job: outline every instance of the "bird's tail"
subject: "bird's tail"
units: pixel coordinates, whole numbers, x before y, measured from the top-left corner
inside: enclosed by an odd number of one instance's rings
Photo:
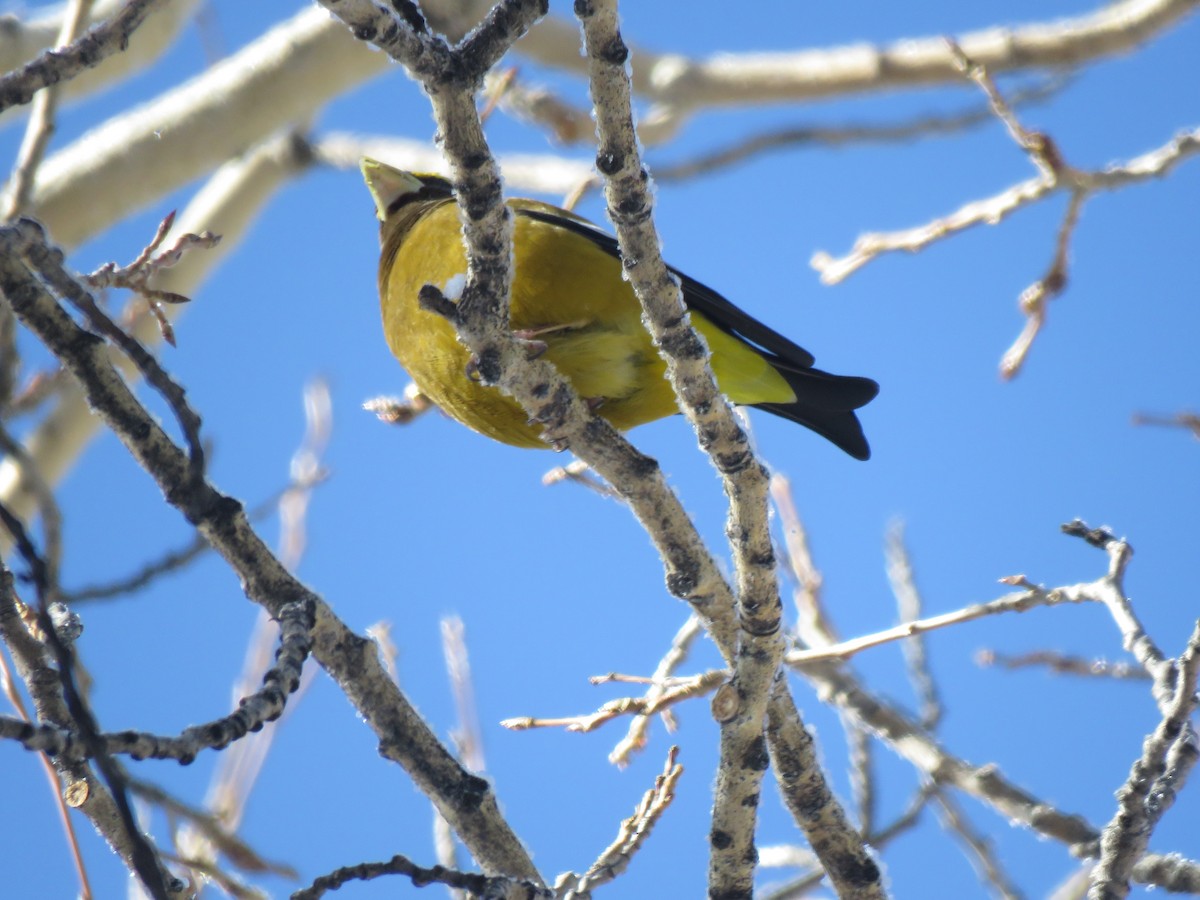
[[[776,368],[792,388],[797,399],[790,403],[758,403],[755,407],[800,424],[821,435],[856,459],[865,460],[870,457],[870,449],[861,425],[854,411],[868,403],[878,394],[879,386],[875,381],[864,377],[835,375],[813,368],[790,367],[776,362]]]

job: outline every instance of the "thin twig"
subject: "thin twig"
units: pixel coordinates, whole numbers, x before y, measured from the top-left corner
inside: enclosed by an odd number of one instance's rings
[[[214,845],[231,864],[244,871],[266,872],[288,879],[297,879],[298,873],[290,864],[268,860],[242,839],[217,816],[205,809],[187,803],[169,793],[159,786],[135,777],[129,777],[130,790],[144,802],[160,808],[171,819],[182,819]],[[198,860],[192,856],[188,867],[193,867]]]
[[[593,714],[554,718],[534,717],[516,717],[502,720],[500,725],[510,730],[519,731],[540,728],[565,728],[567,732],[587,733],[616,718],[631,715],[645,718],[662,712],[675,704],[711,693],[728,680],[731,674],[722,668],[688,678],[679,678],[659,683],[658,690],[652,690],[644,697],[627,697],[607,702]],[[617,751],[610,755],[610,761],[620,764],[628,760],[622,757],[613,758]]]
[[[456,747],[465,764],[473,771],[481,773],[486,771],[483,744],[465,635],[465,625],[459,617],[452,616],[443,618],[440,623],[444,658],[457,714],[458,724],[453,736]]]
[[[11,233],[10,244],[29,260],[38,273],[55,291],[81,311],[95,330],[110,340],[131,360],[148,383],[160,393],[179,422],[189,449],[190,474],[194,478],[204,475],[205,455],[200,435],[200,419],[187,403],[181,386],[171,378],[148,350],[100,309],[91,295],[63,267],[61,251],[49,247],[45,242],[45,234],[39,223],[29,219],[20,219]]]
[[[62,600],[59,576],[62,556],[62,516],[52,490],[42,476],[36,464],[19,441],[12,437],[4,426],[0,423],[0,450],[14,461],[19,468],[24,482],[36,498],[41,524],[44,544],[42,554],[46,569],[45,578],[52,602]]]
[[[933,802],[946,828],[961,839],[966,854],[983,882],[989,886],[994,894],[1004,900],[1020,900],[1021,894],[1000,864],[989,840],[977,831],[947,791],[939,790],[933,793]]]
[[[519,889],[522,896],[533,898],[553,898],[553,893],[540,885],[524,880],[500,876],[494,877],[445,869],[441,866],[423,867],[411,862],[407,857],[397,854],[387,861],[358,864],[339,868],[314,880],[309,887],[292,893],[291,900],[318,900],[328,892],[337,890],[342,886],[353,881],[366,881],[390,875],[404,875],[417,886],[439,883],[464,890],[475,896],[486,897],[508,897],[510,889]]]
[[[1140,621],[1124,588],[1124,576],[1133,554],[1133,547],[1126,541],[1118,539],[1105,528],[1092,529],[1077,519],[1060,527],[1065,534],[1081,538],[1091,545],[1103,550],[1108,557],[1108,569],[1105,575],[1093,583],[1088,599],[1095,599],[1103,603],[1121,633],[1123,646],[1154,679],[1154,696],[1162,710],[1174,695],[1176,674],[1174,661],[1167,658],[1150,636]]]
[[[1094,585],[1086,585],[1050,590],[1024,582],[1019,582],[1030,590],[1005,596],[994,600],[969,606],[955,611],[905,623],[880,631],[819,648],[789,650],[785,655],[785,664],[798,667],[835,660],[845,660],[865,650],[939,629],[954,626],[988,616],[1024,611],[1039,606],[1049,606],[1064,603],[1075,603],[1097,598],[1084,590]]]
[[[113,800],[121,829],[119,840],[128,850],[125,860],[154,900],[169,900],[181,893],[182,885],[168,876],[154,846],[137,825],[129,802],[128,789],[124,774],[107,749],[92,710],[77,683],[75,655],[70,643],[57,629],[49,613],[51,588],[47,580],[47,566],[34,547],[22,524],[4,505],[0,503],[0,521],[12,537],[15,546],[30,567],[31,577],[38,596],[38,623],[47,646],[55,662],[57,679],[72,728],[84,751],[83,756],[92,760],[100,772]]]
[[[214,248],[222,238],[207,231],[200,234],[183,233],[165,250],[159,250],[174,222],[176,213],[172,211],[161,221],[153,238],[133,262],[121,268],[111,261],[80,280],[94,288],[120,287],[132,290],[146,301],[148,310],[158,323],[163,339],[171,345],[175,345],[174,331],[160,304],[179,304],[189,302],[189,298],[180,294],[150,287],[149,282],[158,273],[173,266],[181,260],[185,252],[192,248]]]
[[[179,736],[164,736],[129,730],[116,733],[87,732],[86,726],[77,725],[73,730],[39,725],[17,730],[11,723],[0,722],[7,736],[15,738],[28,748],[50,753],[54,756],[81,759],[128,755],[136,759],[173,759],[187,765],[204,749],[220,750],[280,717],[290,694],[294,694],[299,686],[301,669],[311,649],[312,609],[310,604],[298,602],[284,606],[280,613],[281,633],[274,664],[264,675],[260,689],[241,699],[235,713],[207,723],[186,728]],[[57,639],[57,629],[46,632],[49,644]]]
[[[1145,425],[1178,428],[1182,428],[1190,431],[1195,438],[1200,439],[1200,415],[1188,412],[1180,412],[1173,416],[1159,416],[1142,413],[1135,414],[1133,418],[1133,425]]]
[[[1027,318],[1024,328],[1002,359],[1001,376],[1008,379],[1019,372],[1045,319],[1046,303],[1066,288],[1069,247],[1084,202],[1095,193],[1162,176],[1182,160],[1200,152],[1200,129],[1181,133],[1165,145],[1118,166],[1112,166],[1100,171],[1081,171],[1068,164],[1050,135],[1024,127],[997,87],[986,67],[969,58],[956,42],[948,41],[950,52],[961,73],[975,81],[986,94],[994,114],[1003,122],[1016,143],[1028,154],[1040,174],[989,198],[969,203],[948,216],[911,229],[896,232],[864,234],[858,238],[849,254],[837,259],[822,251],[815,253],[810,261],[825,284],[836,284],[878,256],[900,250],[915,252],[951,235],[980,224],[995,225],[1016,210],[1064,190],[1071,195],[1056,237],[1055,250],[1048,272],[1023,292],[1019,303]]]
[[[784,538],[784,550],[781,556],[785,572],[795,580],[796,586],[793,592],[793,602],[796,609],[796,632],[802,643],[811,647],[827,646],[837,642],[836,629],[822,602],[823,575],[813,559],[806,529],[797,509],[789,477],[775,472],[771,478],[771,496],[779,516]]]
[[[594,474],[591,468],[586,462],[576,459],[563,466],[556,467],[547,471],[542,477],[542,485],[549,486],[565,482],[571,482],[582,486],[606,498],[618,500],[622,499],[620,493]]]
[[[48,782],[66,839],[79,882],[79,895],[82,900],[91,900],[93,895],[85,863],[83,859],[77,835],[57,775],[48,755],[44,753],[38,753],[38,760]],[[0,687],[19,717],[28,723],[32,721],[13,679],[5,656],[0,653]],[[12,574],[5,568],[0,568],[0,590],[5,596],[4,606],[9,606],[15,599],[12,590]]]
[[[646,792],[633,815],[622,822],[616,839],[600,855],[584,874],[575,879],[567,890],[566,876],[556,883],[556,888],[566,900],[576,900],[588,897],[597,887],[612,882],[625,870],[649,836],[654,826],[673,801],[675,788],[683,772],[683,767],[677,763],[678,747],[671,747],[668,752],[663,772],[655,778],[654,786]]]
[[[117,598],[134,594],[150,586],[163,575],[178,571],[213,548],[202,534],[197,534],[187,544],[165,553],[144,565],[130,575],[102,584],[86,585],[78,589],[62,591],[61,600],[69,605]],[[285,495],[296,489],[309,489],[324,482],[329,473],[322,469],[314,472],[309,480],[292,483],[249,510],[246,517],[251,521],[258,521],[277,509]]]
[[[238,574],[247,597],[276,614],[288,601],[309,600],[317,610],[314,653],[323,667],[341,685],[367,725],[379,736],[381,753],[402,766],[422,791],[434,798],[484,871],[510,872],[536,882],[539,876],[530,856],[500,814],[491,785],[462,769],[399,690],[388,681],[371,645],[349,630],[320,599],[286,570],[247,523],[240,503],[216,490],[133,395],[126,381],[113,367],[107,347],[84,331],[22,258],[46,248],[44,234],[0,226],[0,286],[21,323],[58,357],[79,383],[95,415],[110,427],[161,489],[167,501],[205,533]],[[478,57],[481,64],[493,61],[524,29],[505,21],[484,30],[497,45]],[[360,7],[394,20],[372,3],[358,3]],[[71,295],[78,291],[53,281],[50,286]]]
[[[415,383],[410,382],[406,387],[402,398],[384,396],[373,398],[364,402],[361,408],[372,413],[383,422],[395,425],[407,425],[427,411],[437,408],[432,401],[421,392]]]
[[[1055,674],[1067,674],[1092,678],[1108,678],[1116,680],[1147,681],[1153,677],[1143,668],[1134,664],[1071,656],[1055,651],[1036,651],[1015,655],[1008,655],[990,649],[977,652],[975,658],[976,664],[982,667],[997,666],[1010,670],[1032,667],[1044,667]]]
[[[1089,194],[1077,189],[1071,192],[1067,207],[1057,233],[1054,256],[1046,274],[1024,290],[1019,299],[1019,307],[1026,316],[1026,324],[1021,333],[1002,357],[1000,371],[1002,378],[1010,379],[1019,373],[1037,336],[1045,323],[1047,303],[1065,290],[1068,280],[1069,245],[1078,222],[1083,205]]]
[[[278,555],[281,563],[290,571],[298,570],[306,545],[307,513],[314,485],[326,476],[321,460],[332,432],[332,404],[327,382],[317,377],[306,385],[303,392],[305,426],[302,438],[290,461],[289,472],[292,483],[278,496],[280,531]],[[204,804],[232,831],[237,829],[278,734],[278,728],[263,728],[241,740],[222,756],[211,777]],[[246,697],[267,677],[275,644],[284,638],[279,624],[264,611],[260,611],[248,641],[241,673],[234,685],[234,696]],[[218,846],[207,839],[202,830],[188,827],[181,834],[177,843],[189,859],[214,862]],[[288,717],[306,695],[314,677],[315,667],[311,666],[299,671],[288,702],[276,715],[280,722]]]
[[[903,143],[929,137],[958,133],[988,122],[994,116],[989,106],[947,115],[925,115],[890,124],[850,124],[826,126],[799,126],[768,131],[744,138],[716,150],[708,151],[692,159],[679,163],[654,166],[655,178],[662,182],[682,181],[723,169],[775,150],[812,145],[828,147],[841,147],[846,145]],[[1043,101],[1062,90],[1068,80],[1060,76],[1053,76],[1032,87],[1015,93],[1011,101],[1014,106]]]
[[[660,661],[651,678],[651,686],[644,697],[649,708],[655,708],[667,723],[668,731],[673,730],[669,710],[658,708],[658,700],[666,695],[668,682],[674,672],[687,658],[695,641],[703,632],[703,624],[698,616],[691,614],[673,637],[670,647]],[[653,718],[649,715],[639,714],[634,716],[625,735],[608,754],[609,762],[619,766],[628,765],[634,753],[646,746],[648,731]]]
[[[847,715],[843,714],[839,716],[846,733],[850,786],[859,829],[865,835],[874,829],[877,816],[877,784],[874,760],[874,737]]]
[[[896,521],[888,530],[885,540],[885,551],[888,578],[895,596],[901,622],[910,623],[919,620],[924,604],[916,585],[915,576],[904,537],[903,523]],[[943,712],[937,685],[929,666],[926,644],[920,636],[914,636],[900,644],[907,664],[909,678],[919,698],[920,720],[922,727],[935,731]]]

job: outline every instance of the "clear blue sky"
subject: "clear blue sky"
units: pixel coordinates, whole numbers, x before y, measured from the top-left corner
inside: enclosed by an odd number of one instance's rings
[[[1136,547],[1127,586],[1152,637],[1176,655],[1195,620],[1196,509],[1200,507],[1200,445],[1183,431],[1132,427],[1132,413],[1197,409],[1200,160],[1183,163],[1168,179],[1093,198],[1072,246],[1070,280],[1019,379],[1001,382],[998,360],[1023,326],[1016,298],[1048,265],[1065,199],[1057,198],[919,253],[879,259],[838,287],[822,287],[807,261],[816,249],[844,254],[860,232],[915,226],[1032,175],[1032,166],[999,125],[911,143],[780,150],[697,181],[659,186],[657,214],[667,259],[806,346],[831,371],[875,377],[882,394],[862,415],[875,458],[859,464],[795,425],[754,413],[756,439],[769,464],[790,477],[825,580],[825,600],[844,637],[895,624],[881,547],[888,523],[903,519],[928,613],[943,612],[1004,594],[997,578],[1018,573],[1053,587],[1102,575],[1104,555],[1057,532],[1072,517],[1111,527]],[[500,730],[501,718],[582,714],[625,692],[586,681],[608,671],[650,674],[687,612],[663,587],[660,562],[626,509],[571,485],[543,488],[540,475],[569,457],[498,446],[434,414],[405,429],[388,429],[359,408],[364,399],[402,390],[407,380],[382,341],[375,290],[376,222],[357,171],[308,173],[274,199],[247,240],[197,295],[177,329],[179,346],[159,353],[204,418],[216,485],[254,505],[283,485],[303,427],[302,386],[317,375],[329,380],[335,407],[328,482],[315,491],[300,575],[355,629],[390,620],[403,687],[441,736],[455,727],[437,622],[452,612],[465,620],[489,771],[504,811],[546,875],[586,868],[650,784],[673,740],[686,770],[676,803],[609,897],[701,896],[717,735],[704,700],[680,707],[673,739],[656,723],[648,749],[624,772],[605,761],[624,725],[585,735]],[[1085,605],[993,619],[932,635],[928,649],[947,709],[940,737],[951,751],[977,764],[994,762],[1026,789],[1101,826],[1156,714],[1146,686],[978,668],[973,654],[986,647],[1013,654],[1046,649],[1122,661],[1119,635],[1103,608]],[[373,737],[323,674],[282,729],[250,804],[242,834],[267,857],[297,863],[306,879],[339,866],[399,853],[432,864],[429,806],[400,771],[377,757]],[[94,700],[103,728],[173,731],[226,713],[254,610],[225,566],[211,556],[131,600],[85,608],[81,654],[96,682]],[[629,42],[692,55],[884,41],[1085,12],[1100,3],[853,4],[805,8],[781,0],[728,11],[725,4],[625,4]],[[1088,67],[1057,97],[1022,114],[1054,136],[1069,162],[1088,169],[1143,153],[1200,120],[1194,65],[1200,22],[1192,19],[1133,53]],[[189,530],[110,435],[91,446],[59,492],[67,525],[66,586],[117,577],[188,539]],[[650,165],[679,161],[764,129],[810,124],[887,123],[979,105],[975,89],[899,92],[855,101],[698,114],[671,147],[649,153]],[[0,845],[6,847],[6,896],[70,897],[74,879],[35,758],[0,744]],[[882,857],[899,897],[985,896],[956,843],[929,814]],[[657,458],[722,560],[723,494],[683,420],[676,418],[636,430],[633,440]],[[314,127],[431,139],[428,104],[399,69],[333,104]],[[965,809],[1024,893],[1043,896],[1075,868],[1064,850],[967,799]],[[55,147],[122,107],[202,70],[205,56],[194,26],[151,77],[67,111]],[[208,24],[232,51],[302,4],[211,1]],[[168,209],[187,203],[187,190],[76,253],[77,269],[133,257]],[[794,690],[837,789],[847,791],[846,745],[836,717],[798,680]],[[870,687],[910,708],[914,701],[896,645],[862,654],[852,665]],[[1196,791],[1183,793],[1150,847],[1200,857]],[[901,812],[915,786],[912,768],[885,750],[878,755],[881,821]],[[186,770],[165,762],[137,769],[199,802],[216,757],[209,752]],[[121,896],[127,875],[79,820],[99,897]],[[540,134],[497,115],[488,126],[496,152],[549,152]],[[798,835],[771,789],[764,794],[760,844],[789,843]],[[408,896],[395,882],[347,887],[347,897]],[[21,130],[0,130],[0,158],[11,161]],[[684,671],[715,665],[715,652],[702,645]],[[579,102],[582,82],[554,79]],[[603,219],[594,197],[579,211]],[[267,879],[275,895],[295,886]]]

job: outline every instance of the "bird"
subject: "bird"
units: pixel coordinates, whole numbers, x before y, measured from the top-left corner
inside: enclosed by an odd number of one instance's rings
[[[564,209],[532,199],[508,199],[513,219],[513,274],[510,321],[512,331],[545,347],[543,357],[553,363],[597,414],[621,432],[680,411],[664,365],[642,320],[641,306],[623,272],[618,240],[595,224]],[[425,284],[437,287],[452,301],[461,290],[467,266],[453,184],[439,175],[408,172],[368,157],[359,164],[380,221],[379,293],[385,340],[420,392],[451,417],[496,441],[521,447],[547,447],[540,428],[514,399],[468,375],[472,357],[445,316],[422,306],[417,296]],[[805,426],[860,461],[870,458],[870,449],[855,410],[870,402],[880,390],[876,382],[866,377],[834,375],[815,368],[813,355],[748,314],[712,289],[673,268],[693,325],[706,341],[718,387],[733,403],[755,407]]]

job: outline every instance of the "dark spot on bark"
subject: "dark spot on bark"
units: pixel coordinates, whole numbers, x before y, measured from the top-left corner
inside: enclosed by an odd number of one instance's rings
[[[765,771],[769,766],[769,758],[765,740],[761,735],[755,738],[744,754],[741,760],[742,768],[755,771]]]
[[[475,171],[485,165],[488,159],[488,155],[483,152],[474,152],[464,155],[461,161],[462,167],[468,171]]]
[[[411,4],[393,2],[391,5],[393,9],[400,17],[404,21],[416,32],[422,34],[427,33],[427,26],[423,18],[416,7]]]
[[[614,65],[623,65],[628,58],[628,50],[619,35],[611,40],[600,52],[600,57],[605,61]]]
[[[832,867],[836,869],[840,881],[858,886],[863,886],[880,882],[881,876],[880,870],[874,861],[865,855],[848,858],[835,858],[832,862]]]
[[[622,199],[617,206],[618,213],[623,217],[641,217],[645,215],[646,206],[641,197],[634,196]]]
[[[694,566],[682,567],[677,566],[666,576],[666,585],[668,590],[672,595],[682,599],[687,599],[697,588],[699,581],[699,574]]]
[[[476,368],[482,383],[490,385],[495,383],[499,380],[501,372],[500,355],[497,348],[489,347],[478,358]]]
[[[624,155],[617,150],[611,148],[605,147],[598,152],[596,159],[596,166],[601,173],[608,176],[612,176],[619,172],[624,164]]]
[[[658,462],[653,458],[639,453],[632,461],[632,467],[635,474],[640,477],[652,477],[656,475],[660,468]]]
[[[487,796],[490,790],[487,780],[475,776],[467,775],[462,781],[452,792],[459,800],[459,804],[464,811],[470,811],[479,807]]]

